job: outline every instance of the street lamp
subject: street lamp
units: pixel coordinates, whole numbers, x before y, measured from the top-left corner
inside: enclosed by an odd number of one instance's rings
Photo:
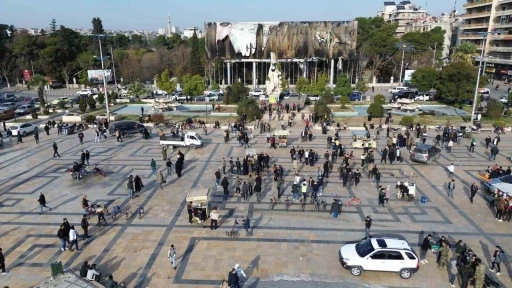
[[[104,87],[104,91],[106,107],[107,121],[110,121],[110,115],[108,98],[106,80],[106,76],[104,68],[104,58],[102,52],[101,38],[107,36],[104,34],[93,34],[93,36],[98,37],[100,54],[100,57],[95,57],[97,60],[98,58],[101,60],[101,64],[103,76]],[[109,57],[104,57],[107,58]]]
[[[490,34],[496,34],[496,32],[478,32],[474,34],[477,34],[483,36],[481,53],[479,59],[479,65],[477,78],[474,95],[471,118],[472,122],[475,118],[476,106],[477,101],[479,84],[481,71],[482,71],[482,62],[484,59],[485,48],[487,37]]]
[[[402,77],[404,61],[405,51],[412,51],[414,50],[414,46],[410,44],[403,42],[401,42],[396,44],[396,48],[401,51],[402,51],[402,57],[401,62],[400,71],[399,82],[401,86],[402,84]]]

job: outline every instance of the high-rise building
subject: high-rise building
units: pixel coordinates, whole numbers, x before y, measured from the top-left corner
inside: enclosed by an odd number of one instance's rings
[[[180,34],[180,28],[176,26],[172,26],[171,29],[171,33],[176,34]]]
[[[473,43],[477,46],[479,53],[484,48],[486,65],[485,73],[492,77],[499,79],[512,78],[512,0],[467,0],[467,3],[463,5],[466,14],[462,15],[464,23],[461,27],[461,34],[459,37],[460,41],[465,41]],[[489,31],[493,33],[486,36]]]
[[[158,35],[166,35],[165,28],[159,28],[158,31]]]
[[[169,37],[170,39],[171,35],[171,21],[170,14],[168,14],[168,20],[167,33],[167,37]]]
[[[416,6],[411,3],[411,1],[402,1],[398,3],[389,1],[391,2],[384,2],[384,7],[383,11],[378,12],[377,15],[379,17],[383,17],[385,22],[392,23],[398,23],[398,26],[395,32],[396,37],[401,37],[406,31],[406,25],[412,21],[419,19],[422,19],[428,16],[426,10]]]

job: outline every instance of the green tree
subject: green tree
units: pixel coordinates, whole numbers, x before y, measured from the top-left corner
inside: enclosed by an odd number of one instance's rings
[[[95,97],[89,96],[87,101],[88,107],[89,105],[90,110],[95,110],[96,108],[96,100],[93,98]]]
[[[139,101],[140,101],[140,96],[146,95],[147,91],[144,85],[139,81],[136,81],[132,83],[128,90],[128,94],[134,97]]]
[[[153,46],[158,47],[163,47],[168,49],[172,48],[170,46],[171,44],[168,38],[167,39],[165,35],[159,35],[152,41]]]
[[[333,91],[335,95],[345,96],[349,96],[350,94],[353,90],[346,74],[342,73],[338,76],[337,82]]]
[[[98,92],[98,97],[97,99],[99,104],[102,105],[103,105],[105,101],[105,97],[104,93],[100,92],[99,94]]]
[[[116,100],[117,100],[119,95],[118,94],[118,93],[113,91],[109,93],[107,91],[107,95],[108,103],[111,104],[115,104]]]
[[[454,62],[465,62],[470,64],[473,62],[473,58],[477,53],[477,49],[476,45],[470,42],[464,41],[459,45],[455,47],[454,52],[451,57],[451,61]]]
[[[260,108],[258,104],[255,99],[250,99],[246,97],[243,97],[240,102],[238,102],[237,110],[236,111],[238,116],[240,117],[244,114],[245,114],[247,115],[247,119],[249,122],[252,121],[263,118],[262,117],[262,113]]]
[[[54,34],[57,30],[57,26],[55,18],[54,20],[53,18],[50,24],[50,30],[51,34]]]
[[[321,99],[315,103],[314,108],[315,115],[318,116],[315,118],[319,121],[323,120],[330,117],[332,111],[331,110],[326,102]]]
[[[288,81],[286,79],[282,78],[281,80],[280,87],[281,85],[281,90],[283,91],[287,91],[288,89]]]
[[[489,118],[494,119],[498,119],[502,117],[503,113],[503,103],[494,99],[492,99],[488,101],[486,109],[486,116]]]
[[[377,103],[381,103],[382,105],[386,103],[386,99],[385,96],[381,95],[382,94],[378,94],[374,96],[374,101],[372,102]]]
[[[220,90],[220,85],[216,82],[214,81],[211,85],[211,89],[214,90]]]
[[[233,85],[226,87],[225,92],[224,98],[223,100],[224,104],[229,104],[238,103],[247,98],[249,92],[249,88],[245,87],[242,83],[237,81]]]
[[[512,105],[512,92],[508,94],[507,100],[510,105]]]
[[[457,103],[461,103],[468,99],[473,99],[474,87],[477,76],[477,68],[466,62],[453,62],[443,68],[440,72],[438,81],[436,87],[439,93],[440,98],[444,99],[449,103],[453,104]]]
[[[327,86],[328,82],[329,84],[329,79],[327,75],[324,73],[322,73],[318,75],[317,79],[318,80],[311,85],[311,91],[310,89],[311,94],[316,95],[321,95]]]
[[[124,34],[117,34],[113,37],[107,38],[109,41],[111,40],[114,47],[124,49],[129,47],[130,42],[130,38]],[[117,61],[118,61],[117,54],[116,56]]]
[[[199,75],[203,76],[204,74],[204,67],[202,63],[201,54],[201,48],[199,45],[199,41],[196,34],[195,30],[193,36],[189,39],[190,49],[189,67],[191,75]]]
[[[408,126],[413,125],[415,121],[414,122],[414,117],[412,116],[403,116],[399,124],[403,126]]]
[[[92,34],[105,34],[104,27],[103,29],[102,20],[98,17],[96,17],[92,19],[92,26],[93,26],[92,30]]]
[[[367,82],[363,80],[359,80],[356,84],[356,90],[363,93],[363,94],[367,92],[369,89],[368,83]]]
[[[439,77],[439,73],[435,68],[427,67],[423,67],[416,69],[411,78],[411,84],[415,86],[419,91],[428,91],[435,87],[436,83],[437,82]]]
[[[334,96],[332,93],[332,92],[331,88],[327,87],[325,87],[324,90],[320,96],[321,97],[319,98],[327,104],[331,104],[335,102]]]
[[[297,80],[296,85],[296,91],[301,94],[309,94],[311,90],[311,86],[307,78],[303,77],[299,77]]]
[[[341,107],[342,109],[346,109],[346,105],[350,103],[351,102],[349,96],[343,95],[343,97],[342,95],[340,99]]]
[[[131,42],[130,40],[131,45],[137,47],[141,47],[145,46],[146,43],[142,35],[132,34],[131,37]]]
[[[44,88],[47,83],[47,81],[42,75],[38,74],[34,74],[29,84],[32,87],[37,91],[38,97],[40,104],[40,110],[41,114],[43,113],[45,105],[43,104],[45,103],[44,96]]]
[[[87,109],[87,102],[86,97],[80,97],[79,104],[79,110],[83,113],[85,113]]]
[[[185,95],[192,96],[202,95],[206,89],[205,86],[203,78],[199,75],[195,75],[191,76],[190,74],[187,74],[182,77],[183,88],[183,92]]]
[[[176,89],[177,85],[176,81],[171,80],[170,77],[169,71],[170,70],[166,69],[159,75],[155,75],[156,83],[157,87],[162,90],[167,92],[168,94],[173,93]]]
[[[367,109],[367,113],[373,115],[371,116],[376,117],[380,118],[384,116],[385,115],[385,111],[383,106],[381,102],[372,102]]]

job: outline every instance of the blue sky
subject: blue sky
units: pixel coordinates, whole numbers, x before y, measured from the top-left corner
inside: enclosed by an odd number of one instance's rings
[[[54,17],[58,24],[73,28],[87,28],[92,26],[91,21],[93,17],[100,17],[105,28],[114,29],[131,29],[156,30],[167,26],[167,13],[171,14],[171,25],[183,28],[195,26],[203,27],[203,22],[232,21],[253,21],[257,22],[274,21],[290,21],[351,20],[357,17],[372,17],[383,8],[383,0],[315,0],[311,1],[299,0],[198,0],[187,1],[167,0],[40,0],[0,0],[0,23],[11,24],[16,27],[31,28],[46,28]],[[452,11],[455,0],[429,0],[413,1],[416,5],[424,7],[427,5],[427,10],[434,15]],[[457,9],[461,14],[464,0],[458,0]]]

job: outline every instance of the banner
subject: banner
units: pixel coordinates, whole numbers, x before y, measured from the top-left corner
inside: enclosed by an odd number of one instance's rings
[[[23,70],[23,77],[25,82],[30,82],[32,77],[31,72],[32,71],[25,69],[27,70]]]
[[[416,71],[414,70],[405,70],[404,77],[404,82],[410,82],[412,78],[412,74]]]
[[[110,70],[88,70],[88,78],[90,82],[95,83],[103,83],[103,78],[105,74],[106,81],[107,83],[112,81],[112,71]]]

